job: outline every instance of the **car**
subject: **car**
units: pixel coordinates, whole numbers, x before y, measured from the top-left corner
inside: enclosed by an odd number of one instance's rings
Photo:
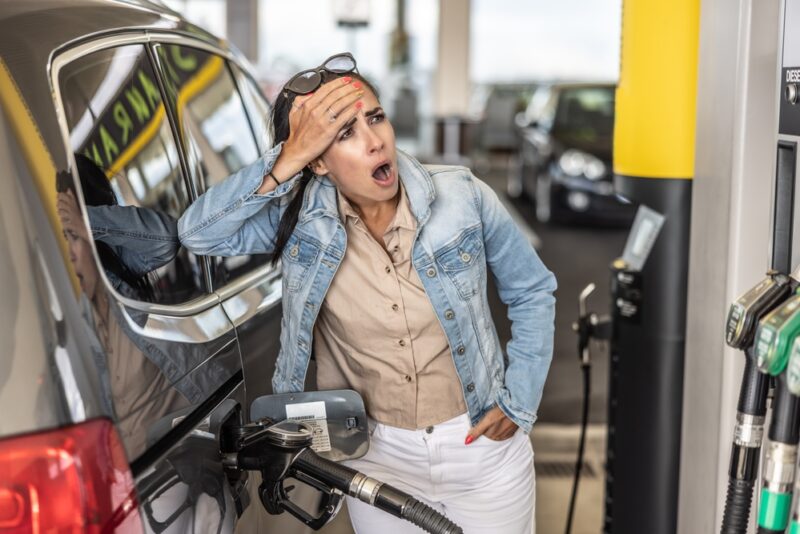
[[[537,87],[535,82],[521,82],[519,83],[497,83],[479,86],[474,92],[472,107],[476,108],[479,120],[476,126],[476,145],[487,152],[500,151],[511,151],[517,148],[517,139],[514,120],[516,115],[526,109],[531,98]]]
[[[222,41],[159,4],[141,0],[76,0],[69,2],[6,0],[0,6],[0,278],[3,284],[0,317],[0,531],[25,532],[309,532],[307,526],[288,515],[268,516],[258,497],[259,474],[222,464],[236,442],[236,432],[250,421],[251,402],[272,393],[270,382],[279,348],[282,286],[281,272],[260,255],[220,258],[194,255],[179,244],[176,221],[195,198],[212,185],[255,159],[269,148],[268,107],[241,55]],[[297,501],[314,504],[316,491]]]
[[[535,202],[535,215],[539,222],[587,222],[626,226],[631,223],[635,214],[635,206],[615,193],[613,182],[612,152],[615,97],[615,85],[608,83],[555,83],[538,88],[525,111],[516,117],[520,143],[515,163],[509,166],[508,195],[514,197],[526,196]]]

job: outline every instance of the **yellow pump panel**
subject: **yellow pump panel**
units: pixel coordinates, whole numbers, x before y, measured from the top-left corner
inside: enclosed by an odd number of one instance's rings
[[[700,0],[624,0],[623,6],[621,61],[620,78],[616,95],[614,146],[614,172],[618,175],[655,178],[692,178],[694,170],[694,163]]]

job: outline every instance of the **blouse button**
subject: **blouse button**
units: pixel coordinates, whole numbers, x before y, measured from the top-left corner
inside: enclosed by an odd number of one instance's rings
[[[402,339],[398,341],[399,345],[403,347],[407,344],[406,343],[405,340]]]
[[[391,268],[388,266],[386,266],[385,268],[386,274],[391,273]]]
[[[394,311],[398,311],[399,310],[399,306],[397,304],[393,304],[392,306],[392,310]]]
[[[409,375],[405,375],[404,378],[405,382],[409,383],[413,380],[412,379]]]

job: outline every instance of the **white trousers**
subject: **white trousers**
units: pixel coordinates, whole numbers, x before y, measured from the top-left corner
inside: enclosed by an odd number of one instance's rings
[[[369,452],[361,458],[344,462],[349,466],[411,495],[444,514],[463,529],[465,534],[531,534],[535,533],[534,512],[535,484],[532,446],[529,437],[519,429],[513,437],[503,441],[494,441],[482,436],[468,446],[463,444],[470,426],[467,413],[439,425],[419,430],[406,430],[378,423],[372,432]],[[410,523],[390,515],[349,496],[346,502],[355,534],[417,534],[424,531]]]

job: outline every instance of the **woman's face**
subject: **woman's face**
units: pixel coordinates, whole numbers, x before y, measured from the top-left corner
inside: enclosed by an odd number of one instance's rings
[[[339,131],[331,145],[311,167],[318,176],[327,174],[343,195],[360,207],[369,207],[395,198],[399,188],[396,151],[394,131],[377,98],[366,86],[361,100],[363,104],[354,120],[350,121]]]
[[[98,277],[98,272],[94,261],[90,244],[84,239],[80,237],[70,230],[65,230],[64,234],[68,244],[69,256],[74,268],[82,289],[91,301],[94,297],[97,289]]]

